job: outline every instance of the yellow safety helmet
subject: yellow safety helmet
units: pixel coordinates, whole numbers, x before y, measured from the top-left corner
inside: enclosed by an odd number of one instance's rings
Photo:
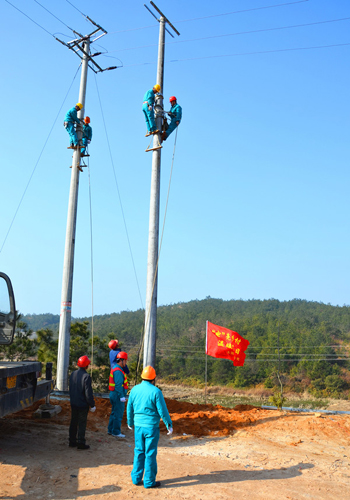
[[[158,92],[162,91],[161,90],[161,86],[159,84],[155,84],[153,88],[155,88],[157,91]]]
[[[76,106],[78,106],[80,110],[84,107],[83,106],[81,103],[77,103]]]

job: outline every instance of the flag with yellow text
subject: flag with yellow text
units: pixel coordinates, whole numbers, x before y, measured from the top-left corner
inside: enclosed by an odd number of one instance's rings
[[[232,359],[234,366],[243,366],[246,356],[245,351],[249,345],[249,341],[245,339],[236,332],[223,327],[219,326],[207,321],[206,338],[206,354],[216,358]]]

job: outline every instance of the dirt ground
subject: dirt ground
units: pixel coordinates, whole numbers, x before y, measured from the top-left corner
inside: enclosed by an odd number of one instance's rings
[[[62,407],[62,412],[52,419],[40,420],[33,418],[33,407],[0,420],[0,499],[66,499],[138,499],[147,498],[204,500],[221,499],[331,499],[344,500],[349,498],[350,474],[350,415],[326,415],[319,413],[289,413],[259,409],[248,405],[238,405],[234,409],[167,400],[167,405],[173,421],[174,435],[168,437],[162,424],[158,453],[158,479],[162,484],[161,489],[145,489],[141,486],[133,486],[130,479],[133,457],[133,434],[123,423],[126,439],[120,440],[106,434],[110,408],[109,400],[96,400],[97,411],[88,415],[87,443],[92,447],[86,451],[68,448],[68,429],[70,414],[68,401],[51,400]]]

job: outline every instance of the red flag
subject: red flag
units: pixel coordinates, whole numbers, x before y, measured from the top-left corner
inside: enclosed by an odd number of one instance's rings
[[[232,359],[234,366],[243,366],[246,356],[245,351],[249,345],[249,341],[240,336],[237,332],[228,329],[211,323],[207,320],[206,341],[206,354],[216,358]]]

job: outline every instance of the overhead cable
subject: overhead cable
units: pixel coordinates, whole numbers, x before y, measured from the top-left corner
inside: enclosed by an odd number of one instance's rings
[[[29,186],[42,155],[56,123],[65,102],[69,93],[80,68],[80,63],[67,92],[60,107],[52,126],[47,137],[45,141],[42,149],[36,162],[23,193],[18,205],[11,222],[7,232],[0,249],[0,254],[3,249],[12,227],[16,217],[21,205]]]
[[[76,10],[85,17],[87,16],[80,10],[71,2],[68,0],[65,1],[68,3]]]
[[[5,0],[7,3],[17,10],[26,17],[43,30],[51,36],[55,38],[53,34],[51,33],[45,28],[29,16],[17,7],[10,2],[9,0]]]
[[[180,23],[189,22],[206,19],[231,15],[236,14],[249,12],[267,9],[286,6],[303,3],[307,2],[309,0],[299,0],[285,3],[264,6],[253,8],[234,11],[225,13],[215,14],[207,16],[195,18],[181,20],[179,21],[175,21],[175,24]],[[149,25],[141,27],[111,32],[108,34],[115,34],[132,31],[151,28],[158,26],[158,24],[152,24],[154,25]]]
[[[112,154],[106,124],[103,111],[102,104],[98,87],[96,75],[95,75],[95,81],[101,112],[103,122],[110,156],[112,166],[115,182],[123,220],[126,234],[130,253],[136,281],[140,300],[142,309],[144,309],[142,297],[141,293],[137,274],[134,259],[130,240],[125,216],[120,192]]]
[[[213,39],[249,34],[253,34],[267,32],[298,28],[325,24],[350,20],[350,16],[345,18],[342,18],[330,20],[320,21],[315,22],[292,25],[283,26],[270,28],[266,28],[253,30],[237,32],[225,34],[215,35],[203,37],[184,40],[178,40],[167,42],[165,42],[165,45],[184,43]],[[141,49],[142,48],[149,48],[154,46],[158,46],[158,44],[151,44],[147,45],[126,48],[109,51],[109,53]]]
[[[32,0],[40,6],[52,16],[62,24],[73,32],[75,31],[71,28],[65,23],[54,14],[50,11],[44,6],[39,2],[36,0]]]
[[[275,49],[262,51],[244,52],[240,53],[226,54],[207,56],[195,57],[191,58],[177,59],[167,60],[166,62],[170,63],[179,62],[185,62],[199,60],[221,58],[233,57],[237,56],[256,55],[275,53],[289,52],[293,51],[306,50],[319,49],[339,47],[349,46],[350,42],[346,42],[348,43],[332,44],[316,46],[300,47],[280,49]],[[157,63],[153,62],[145,62],[143,63],[139,63],[127,65],[122,66],[125,68],[132,67],[147,65],[153,65]]]

